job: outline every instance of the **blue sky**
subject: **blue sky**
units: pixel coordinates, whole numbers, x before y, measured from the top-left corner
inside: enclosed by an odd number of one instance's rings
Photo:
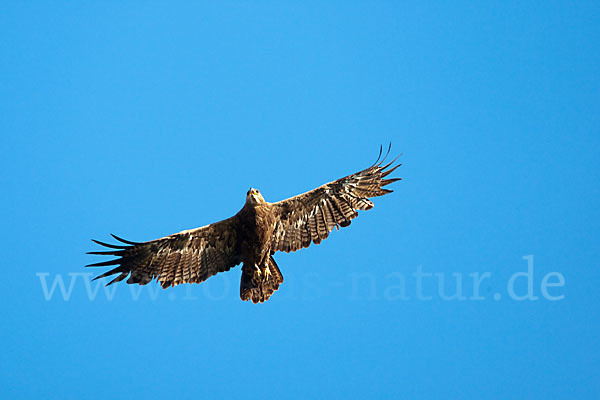
[[[84,1],[73,3],[11,2],[0,12],[0,101],[2,209],[2,344],[0,383],[11,398],[127,398],[131,396],[193,398],[417,398],[421,399],[598,398],[600,355],[598,344],[599,222],[599,6],[597,2],[294,2],[127,2],[120,4]],[[115,285],[112,293],[89,281],[92,239],[109,240],[109,232],[140,242],[226,218],[240,210],[248,187],[259,188],[268,201],[277,201],[364,168],[374,161],[380,146],[391,141],[403,164],[393,194],[375,200],[375,207],[316,247],[276,256],[286,281],[265,305],[239,301],[239,267],[201,284],[160,291],[155,283],[146,287]]]

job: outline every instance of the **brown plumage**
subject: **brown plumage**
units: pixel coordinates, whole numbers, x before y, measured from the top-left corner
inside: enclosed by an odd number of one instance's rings
[[[303,194],[275,203],[267,203],[257,189],[249,189],[244,207],[233,217],[202,227],[185,231],[147,242],[133,242],[111,235],[121,243],[117,245],[93,241],[112,250],[88,253],[118,257],[111,260],[88,265],[92,267],[117,266],[94,279],[119,274],[107,285],[127,279],[127,283],[144,285],[155,279],[165,288],[183,283],[199,283],[220,272],[226,271],[243,262],[240,294],[241,300],[251,300],[255,303],[267,301],[283,281],[283,277],[272,255],[277,251],[292,252],[308,246],[312,243],[319,244],[334,228],[347,227],[358,214],[358,210],[368,210],[374,206],[369,198],[391,193],[385,186],[402,178],[384,179],[401,164],[393,166],[396,159],[384,165],[380,155],[374,165],[359,172],[326,184]]]

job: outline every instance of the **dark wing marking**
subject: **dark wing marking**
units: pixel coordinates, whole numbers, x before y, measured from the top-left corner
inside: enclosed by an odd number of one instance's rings
[[[117,256],[118,258],[111,260],[88,265],[88,267],[95,267],[117,265],[117,267],[106,272],[94,279],[120,274],[107,285],[121,281],[128,277],[127,283],[145,285],[155,278],[165,288],[183,283],[199,283],[216,274],[230,269],[241,262],[237,244],[236,228],[237,224],[237,216],[216,223],[195,229],[184,231],[158,239],[147,242],[131,242],[112,235],[116,239],[125,244],[113,245],[94,240],[94,242],[114,250],[88,253],[92,254]]]
[[[356,173],[326,184],[303,194],[272,204],[276,220],[271,249],[275,251],[291,252],[308,246],[312,243],[318,244],[327,237],[333,229],[350,225],[352,219],[358,216],[357,210],[367,210],[373,207],[373,203],[368,198],[381,196],[393,191],[383,187],[402,178],[383,179],[402,164],[393,165],[397,158],[382,166],[385,158],[368,168]]]

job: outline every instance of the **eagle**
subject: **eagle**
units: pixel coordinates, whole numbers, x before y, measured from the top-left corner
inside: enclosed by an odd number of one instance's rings
[[[283,276],[273,256],[276,251],[291,252],[317,244],[328,237],[334,228],[349,226],[360,210],[369,210],[374,206],[369,198],[385,195],[393,191],[383,187],[402,178],[385,178],[402,164],[395,164],[397,157],[388,163],[384,164],[392,145],[382,159],[382,147],[377,159],[373,165],[361,171],[323,185],[305,193],[274,203],[266,202],[258,189],[250,188],[246,194],[245,204],[239,212],[230,218],[198,228],[187,230],[147,242],[133,242],[111,234],[120,244],[111,244],[92,239],[96,243],[110,249],[109,251],[94,251],[87,254],[117,257],[110,260],[87,265],[86,267],[117,266],[98,276],[93,280],[116,275],[107,285],[127,279],[126,283],[144,285],[156,279],[164,289],[184,283],[200,283],[217,273],[227,271],[242,263],[242,273],[240,287],[240,300],[261,303],[269,299],[284,281]]]

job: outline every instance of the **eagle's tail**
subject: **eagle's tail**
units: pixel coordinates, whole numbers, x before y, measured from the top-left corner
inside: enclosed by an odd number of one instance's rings
[[[242,275],[240,289],[240,298],[245,301],[250,300],[254,303],[263,302],[267,300],[278,289],[280,284],[284,281],[283,277],[273,257],[269,256],[264,266],[257,267],[244,264],[242,268]]]

